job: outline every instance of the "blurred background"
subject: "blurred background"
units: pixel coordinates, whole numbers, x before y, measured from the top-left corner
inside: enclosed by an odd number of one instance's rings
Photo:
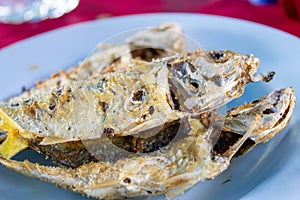
[[[232,17],[256,22],[274,27],[300,37],[300,0],[154,0],[150,1],[136,0],[127,0],[125,1],[119,0],[29,0],[0,0],[0,49],[18,41],[40,33],[68,25],[91,20],[99,20],[110,17],[116,16],[145,13],[164,12],[186,12],[208,14],[218,15]]]

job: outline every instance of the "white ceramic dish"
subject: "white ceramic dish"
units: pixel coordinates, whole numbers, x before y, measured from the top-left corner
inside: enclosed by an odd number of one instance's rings
[[[22,87],[30,88],[38,80],[42,79],[59,70],[73,66],[85,57],[100,42],[115,34],[136,28],[154,26],[164,22],[175,21],[181,24],[186,34],[194,39],[207,49],[229,49],[240,52],[253,54],[261,58],[261,66],[259,71],[264,72],[271,70],[276,70],[277,74],[274,80],[268,84],[254,84],[249,86],[242,98],[231,104],[239,104],[251,100],[265,94],[272,89],[277,89],[284,87],[293,86],[299,97],[300,87],[298,67],[299,63],[300,39],[278,30],[258,24],[231,18],[197,14],[173,13],[159,13],[155,14],[136,15],[112,18],[84,23],[66,27],[39,35],[17,43],[1,50],[0,55],[0,99],[4,99],[21,92]],[[175,198],[179,200],[208,199],[262,199],[266,198],[275,199],[298,199],[298,190],[300,183],[300,136],[297,132],[297,120],[300,114],[300,108],[296,106],[293,119],[287,129],[270,142],[260,146],[245,156],[233,160],[231,168],[213,180],[198,184],[184,194]],[[0,199],[28,199],[32,200],[45,199],[87,199],[77,194],[58,188],[51,184],[32,179],[0,167]],[[34,156],[33,161],[41,159],[38,154],[26,151],[18,157]],[[162,196],[147,199],[152,200],[165,199]],[[34,71],[31,66],[38,66]]]

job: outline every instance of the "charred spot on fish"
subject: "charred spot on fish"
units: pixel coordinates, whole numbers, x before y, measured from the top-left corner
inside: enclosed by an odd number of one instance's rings
[[[263,114],[271,114],[277,112],[277,109],[273,107],[269,108],[263,111]]]
[[[153,106],[150,106],[148,110],[149,114],[152,115],[153,114],[155,110]]]
[[[241,138],[242,138],[242,135],[233,132],[227,131],[222,131],[219,136],[216,143],[213,148],[213,154],[216,155],[221,155],[221,156],[227,152],[230,148],[232,146]],[[235,157],[242,155],[250,149],[255,143],[254,141],[248,138],[234,156]]]
[[[117,94],[115,90],[110,88],[109,91],[112,92],[113,95],[116,95]]]
[[[272,104],[274,108],[275,107],[276,109],[277,104],[280,102],[281,90],[279,91],[277,91],[274,93],[275,97],[276,98],[274,103]]]
[[[210,51],[209,54],[212,59],[217,63],[223,63],[227,61],[229,59],[226,57],[226,53],[223,51]]]
[[[101,111],[106,112],[109,107],[109,105],[105,102],[99,101],[98,104],[100,107]]]
[[[122,181],[126,184],[130,184],[131,183],[131,179],[130,178],[126,178]]]
[[[67,90],[68,93],[71,93],[72,91],[71,87],[70,89],[69,87]]]
[[[118,147],[132,153],[148,153],[156,151],[168,145],[173,140],[177,133],[179,129],[180,125],[180,121],[179,120],[171,123],[166,123],[162,129],[161,131],[154,135],[146,138],[144,137],[139,137],[130,135],[128,136],[114,136],[111,138],[111,142]]]
[[[32,100],[29,99],[27,99],[22,102],[27,103],[28,103]]]
[[[133,94],[132,100],[135,101],[142,101],[144,93],[143,91],[139,90],[137,91]]]
[[[59,96],[62,94],[62,90],[61,89],[57,90],[58,97]],[[53,94],[53,95],[57,96],[54,94]]]
[[[34,107],[30,107],[29,110],[29,111],[32,116],[36,115],[36,111]]]
[[[153,194],[152,191],[149,190],[145,191],[149,194]]]
[[[50,104],[48,108],[49,108],[49,110],[53,111],[55,109],[56,105],[54,104]]]
[[[263,81],[266,82],[270,82],[273,78],[275,74],[275,73],[276,72],[273,71],[269,72],[265,77],[264,75]]]
[[[61,84],[61,80],[59,80],[56,82],[56,86],[60,86]]]
[[[11,103],[10,106],[13,107],[19,107],[21,105],[18,103]]]
[[[110,138],[114,136],[114,129],[109,127],[110,128],[104,128],[103,133],[107,138]]]
[[[139,90],[135,91],[132,97],[132,101],[139,101],[143,102],[145,98],[146,94],[147,93],[143,90]]]

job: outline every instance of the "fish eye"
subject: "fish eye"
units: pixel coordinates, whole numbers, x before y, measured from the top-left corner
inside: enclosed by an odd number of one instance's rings
[[[214,62],[219,63],[223,63],[227,61],[228,60],[227,55],[224,51],[211,51],[210,50],[209,55],[214,61]]]

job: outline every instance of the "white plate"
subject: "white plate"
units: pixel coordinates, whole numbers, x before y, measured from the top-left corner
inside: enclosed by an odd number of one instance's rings
[[[234,102],[236,104],[245,102],[260,96],[273,89],[284,87],[293,86],[299,96],[300,89],[299,74],[298,70],[299,64],[300,40],[293,36],[278,30],[258,24],[230,18],[196,14],[163,13],[159,14],[150,14],[119,17],[79,24],[52,31],[33,37],[10,46],[0,51],[0,100],[21,92],[22,87],[31,87],[35,81],[44,78],[61,69],[71,67],[86,56],[95,45],[113,35],[126,30],[157,25],[164,22],[175,21],[181,24],[186,34],[194,39],[207,49],[229,49],[240,52],[256,54],[261,60],[260,71],[276,70],[277,74],[274,80],[268,84],[254,84],[249,86],[242,98]],[[298,199],[298,190],[300,183],[300,136],[296,134],[296,119],[299,119],[300,112],[299,107],[296,107],[293,120],[288,128],[269,143],[260,146],[245,156],[234,160],[230,169],[213,180],[198,184],[184,194],[174,199],[263,199],[267,197],[273,199]],[[54,185],[29,178],[0,167],[0,199],[29,199],[33,200],[44,199],[87,199],[77,194],[58,188]],[[151,199],[165,199],[162,195]],[[32,66],[38,66],[36,70],[32,70]],[[224,180],[232,180],[223,184]],[[28,154],[21,154],[20,157]],[[37,154],[32,154],[37,158]]]

